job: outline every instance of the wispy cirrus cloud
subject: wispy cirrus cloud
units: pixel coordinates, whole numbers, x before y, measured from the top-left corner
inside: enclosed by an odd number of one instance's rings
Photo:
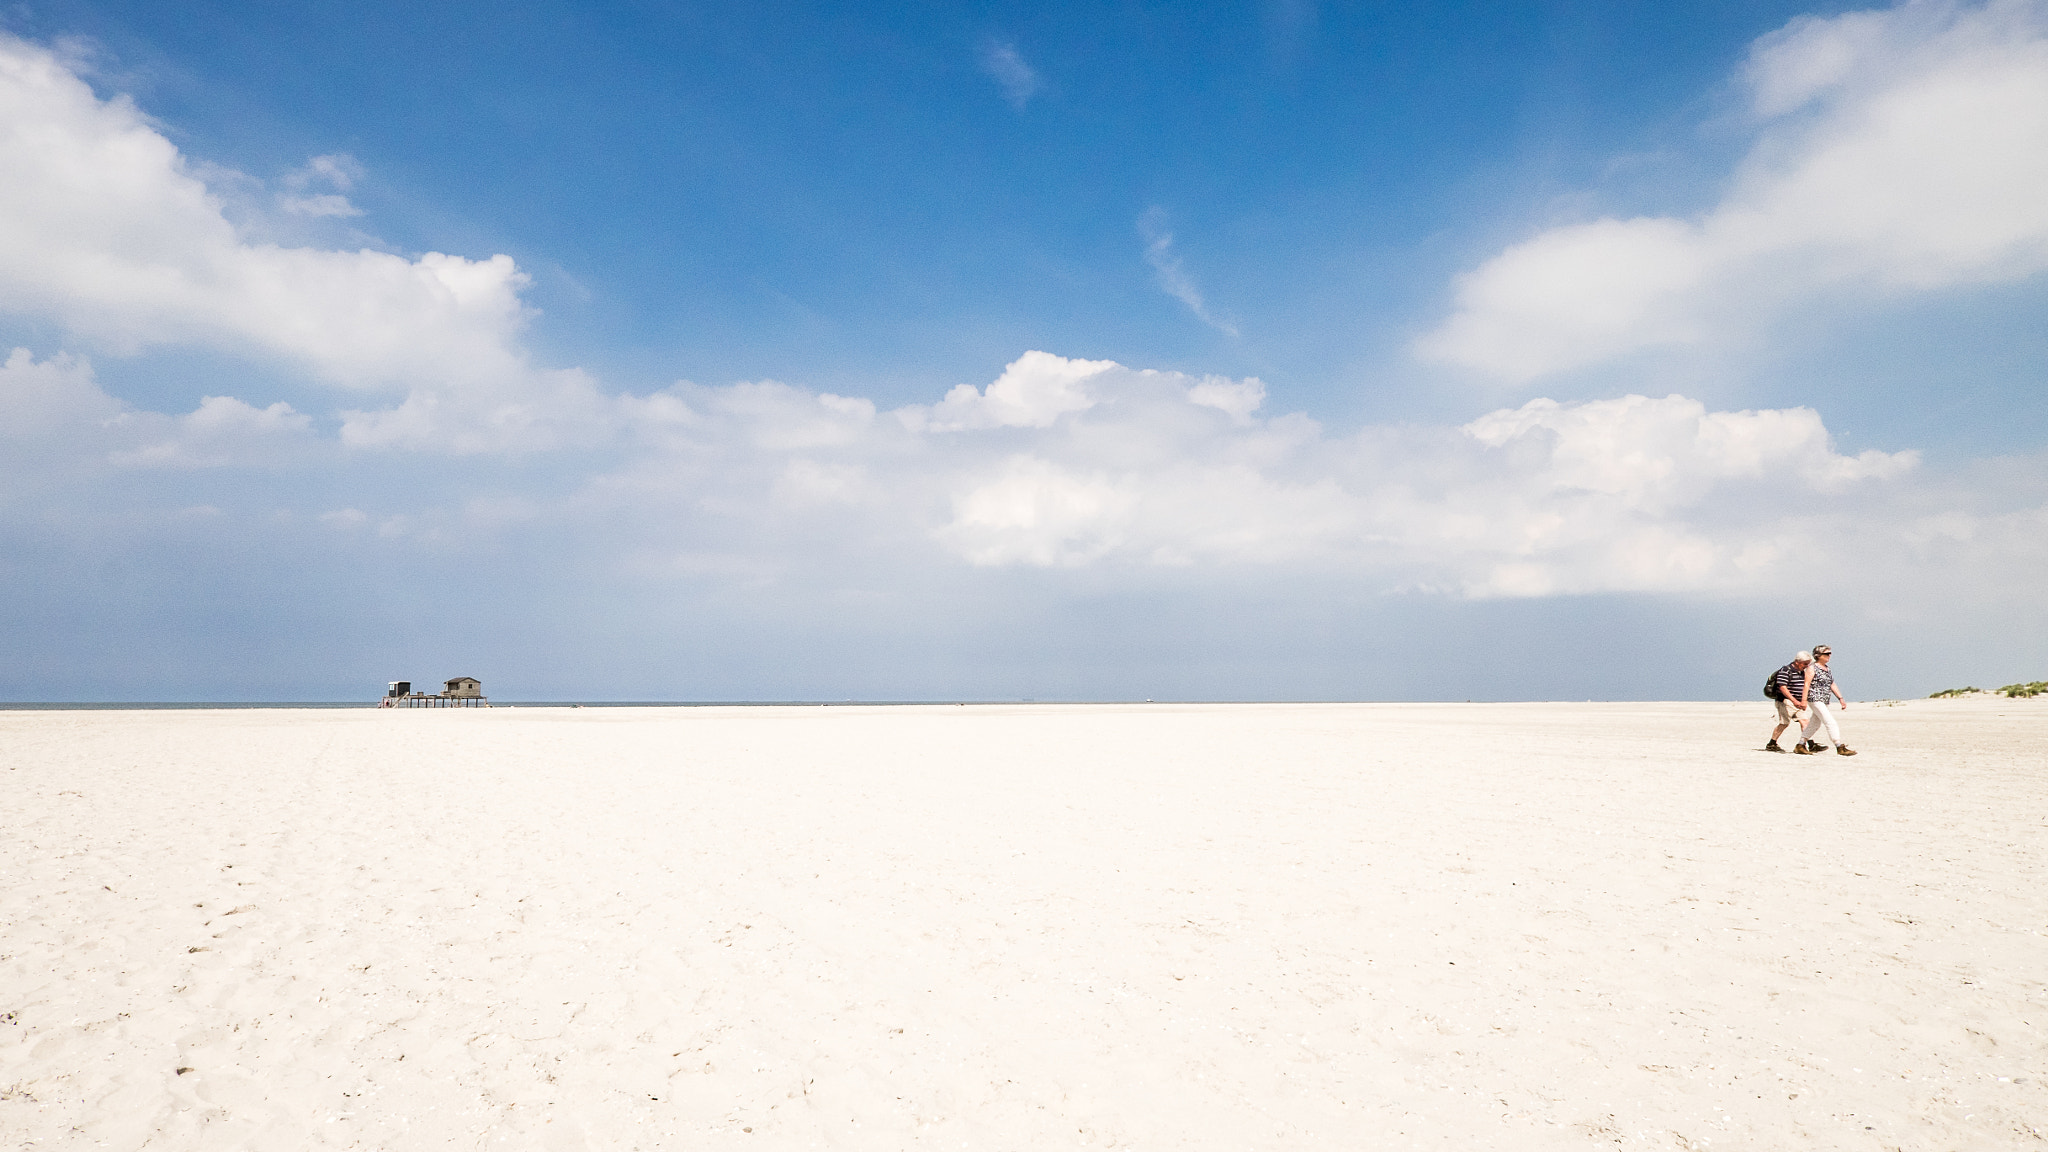
[[[1021,112],[1041,87],[1040,75],[1023,58],[1012,44],[990,40],[983,47],[980,54],[980,63],[985,73],[997,83],[1005,99],[1012,107]]]
[[[1137,230],[1145,245],[1145,258],[1154,271],[1161,289],[1180,301],[1204,324],[1233,337],[1240,336],[1234,324],[1214,314],[1209,308],[1199,287],[1174,249],[1174,235],[1168,226],[1170,218],[1163,208],[1154,205],[1138,218]]]

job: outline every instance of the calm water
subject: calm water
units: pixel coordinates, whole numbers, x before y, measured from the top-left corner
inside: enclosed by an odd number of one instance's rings
[[[200,702],[196,701],[144,702],[0,702],[0,710],[169,710],[192,709],[324,709],[377,708],[377,700],[366,701],[247,702],[243,701]],[[902,706],[975,703],[1037,703],[1033,700],[806,701],[493,701],[493,707],[629,708],[640,707],[774,707],[809,706]]]

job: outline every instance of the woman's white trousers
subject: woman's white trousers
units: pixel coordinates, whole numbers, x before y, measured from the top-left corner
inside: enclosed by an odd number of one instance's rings
[[[1816,732],[1824,725],[1832,744],[1840,745],[1841,741],[1839,726],[1829,705],[1816,698],[1809,701],[1809,716],[1801,732],[1801,739],[1810,741]]]

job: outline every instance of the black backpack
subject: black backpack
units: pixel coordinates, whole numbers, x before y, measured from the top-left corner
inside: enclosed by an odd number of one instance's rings
[[[1781,692],[1777,680],[1777,673],[1775,670],[1766,680],[1763,690],[1764,698],[1775,700],[1781,698]]]

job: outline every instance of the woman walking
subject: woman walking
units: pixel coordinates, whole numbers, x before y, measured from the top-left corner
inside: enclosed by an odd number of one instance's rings
[[[1809,711],[1809,717],[1802,729],[1800,742],[1793,750],[1799,754],[1818,754],[1825,748],[1812,739],[1824,725],[1838,755],[1853,756],[1857,752],[1842,743],[1839,728],[1827,699],[1831,693],[1842,709],[1847,709],[1847,702],[1836,687],[1830,667],[1831,647],[1817,644],[1812,650],[1813,662],[1807,666],[1800,696],[1797,702]]]

